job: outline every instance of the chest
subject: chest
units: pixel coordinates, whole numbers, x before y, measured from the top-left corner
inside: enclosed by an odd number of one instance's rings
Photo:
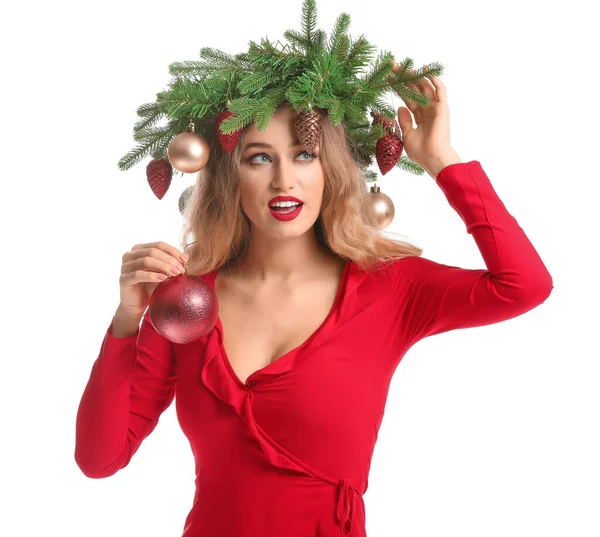
[[[324,322],[333,308],[340,283],[340,275],[336,277],[324,278],[318,281],[304,286],[291,294],[276,291],[264,292],[257,296],[250,296],[250,293],[233,290],[225,285],[215,285],[215,291],[219,304],[219,315],[223,329],[223,342],[229,363],[241,382],[245,384],[248,377],[253,373],[265,367],[304,343]]]

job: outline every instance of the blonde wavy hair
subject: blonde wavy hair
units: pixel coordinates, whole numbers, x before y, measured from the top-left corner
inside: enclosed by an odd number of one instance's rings
[[[342,124],[334,126],[329,119],[327,109],[315,108],[321,117],[320,159],[323,167],[325,180],[321,211],[313,228],[316,238],[325,248],[347,261],[355,261],[362,270],[369,270],[381,263],[409,256],[420,256],[424,250],[407,242],[386,237],[378,227],[369,192],[365,188],[365,181],[361,173],[359,165],[353,156]],[[205,167],[199,171],[193,192],[187,203],[185,213],[186,222],[181,230],[180,241],[182,250],[190,257],[185,269],[188,274],[197,276],[213,271],[224,265],[240,261],[250,247],[251,223],[243,211],[240,199],[239,172],[243,141],[248,125],[242,132],[242,137],[232,153],[227,153],[218,142],[215,131],[206,138],[210,148],[210,157]],[[289,104],[284,101],[279,105],[278,109]]]

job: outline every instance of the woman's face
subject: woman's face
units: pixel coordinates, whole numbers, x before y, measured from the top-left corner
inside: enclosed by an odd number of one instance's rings
[[[276,111],[270,120],[266,130],[260,132],[252,123],[244,134],[240,166],[241,205],[243,210],[255,228],[265,234],[277,238],[294,237],[304,234],[312,228],[320,213],[324,186],[324,174],[317,147],[313,155],[306,152],[296,137],[294,126],[295,112],[288,104]],[[296,197],[303,203],[299,215],[293,220],[283,221],[276,218],[271,212],[269,205],[274,197],[279,195]],[[254,146],[252,144],[266,144]]]

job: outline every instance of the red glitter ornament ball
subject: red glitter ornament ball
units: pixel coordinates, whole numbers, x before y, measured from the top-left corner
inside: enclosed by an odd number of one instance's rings
[[[200,338],[209,333],[214,326],[218,317],[218,303],[213,288],[200,277],[184,274],[168,278],[159,284],[151,295],[149,306],[149,318],[156,331],[171,342],[179,344],[185,344]]]

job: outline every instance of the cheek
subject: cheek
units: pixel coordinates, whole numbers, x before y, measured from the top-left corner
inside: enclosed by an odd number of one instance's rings
[[[245,211],[246,212],[252,212],[258,203],[260,198],[259,194],[258,189],[247,183],[240,183],[240,204]]]
[[[323,181],[322,181],[317,185],[315,186],[314,193],[314,198],[317,200],[318,204],[322,203],[322,200],[324,192],[324,186],[325,186]]]

